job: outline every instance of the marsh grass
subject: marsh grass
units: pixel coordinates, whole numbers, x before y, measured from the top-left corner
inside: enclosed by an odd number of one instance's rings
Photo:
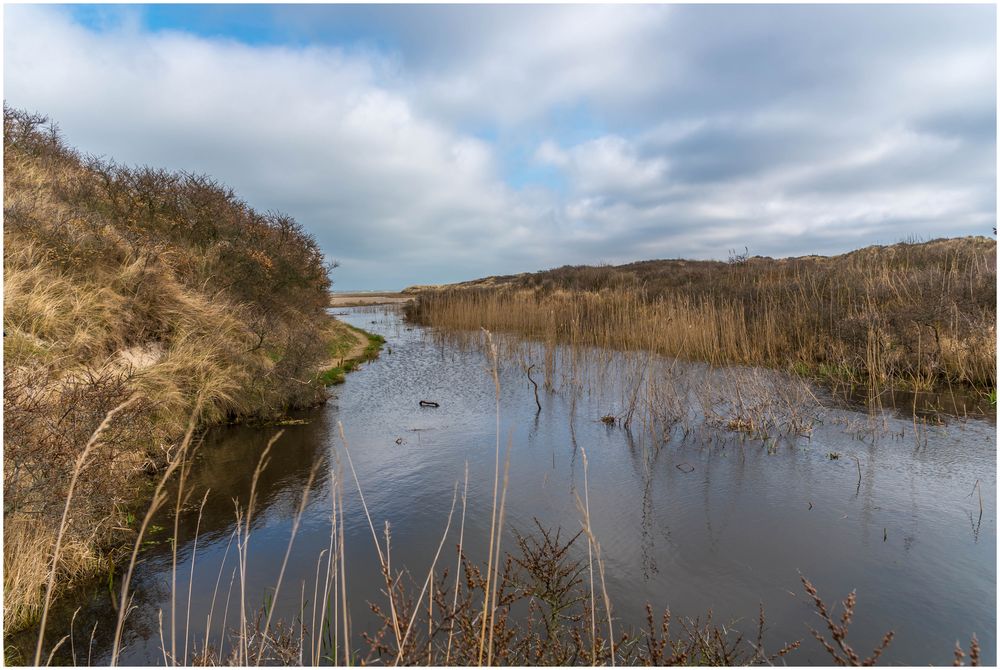
[[[707,261],[651,261],[616,267],[572,267],[414,292],[414,301],[406,308],[411,319],[433,326],[461,330],[484,328],[519,335],[539,342],[594,346],[612,350],[643,350],[717,365],[734,364],[782,368],[804,375],[849,383],[923,390],[950,383],[988,391],[996,386],[996,242],[983,237],[865,248],[841,256],[788,259],[750,258],[738,264]]]
[[[466,465],[455,565],[441,565],[442,553],[454,521],[460,481],[456,483],[427,574],[417,576],[392,565],[389,523],[380,539],[354,465],[343,425],[338,426],[340,440],[328,463],[317,462],[311,470],[294,513],[284,557],[271,595],[258,604],[245,586],[252,564],[249,540],[257,506],[257,485],[282,434],[279,430],[268,442],[255,468],[246,505],[234,507],[235,527],[216,576],[211,607],[202,633],[190,630],[190,588],[186,605],[171,597],[170,612],[157,611],[158,622],[174,625],[184,607],[183,643],[160,632],[165,664],[224,665],[381,664],[410,665],[560,665],[761,665],[792,660],[801,643],[794,639],[769,652],[765,648],[765,619],[763,606],[755,622],[717,622],[710,610],[699,619],[675,618],[668,609],[658,614],[646,604],[646,627],[630,628],[618,622],[605,582],[607,566],[602,554],[598,531],[591,523],[589,488],[589,463],[583,447],[583,495],[577,495],[580,528],[575,533],[548,527],[535,518],[533,529],[504,529],[504,505],[508,493],[510,457],[509,445],[500,477],[500,376],[502,344],[484,332],[485,356],[498,400],[493,505],[488,559],[479,564],[468,558],[465,527],[469,477]],[[348,579],[345,557],[344,457],[386,582],[380,596],[352,591],[351,598],[366,598],[378,624],[355,639],[348,613]],[[330,511],[329,542],[316,558],[316,570],[284,588],[286,566],[318,472],[328,471]],[[828,637],[806,626],[834,664],[876,663],[892,640],[892,632],[864,659],[846,639],[857,601],[853,593],[845,600],[841,617],[837,620],[809,581],[802,579],[809,602],[826,626]],[[215,605],[232,547],[236,549],[219,639],[211,640]],[[160,481],[190,475],[188,454],[193,428]],[[139,555],[134,552],[120,594],[119,631],[130,610],[129,577]],[[298,594],[298,614],[288,618],[276,614],[281,590]],[[166,503],[160,485],[135,542],[137,548],[155,509]],[[968,658],[976,665],[981,652],[973,635]],[[175,486],[178,502],[189,497],[191,488]],[[515,542],[512,550],[500,551],[505,532]],[[118,658],[120,635],[116,635],[112,661]],[[965,652],[956,645],[955,662],[965,659]],[[172,572],[177,571],[177,553],[171,552]],[[360,648],[352,648],[352,639],[364,641]],[[174,514],[184,506],[175,501]],[[198,542],[199,522],[192,542]],[[196,570],[192,551],[191,575]],[[578,545],[586,541],[586,554]]]
[[[789,371],[742,365],[715,365],[654,354],[644,350],[617,351],[584,344],[553,344],[512,334],[492,334],[500,367],[511,384],[524,387],[525,400],[537,406],[543,402],[534,400],[535,387],[524,372],[534,361],[551,360],[550,387],[543,392],[550,397],[560,395],[574,417],[581,398],[599,402],[599,412],[585,418],[637,436],[648,436],[653,451],[677,441],[706,445],[755,444],[776,453],[782,445],[807,445],[817,429],[839,430],[853,439],[873,445],[883,440],[912,440],[919,447],[925,446],[934,433],[973,417],[993,415],[973,396],[955,387],[936,394],[859,389],[825,384]],[[490,345],[481,331],[430,329],[425,334],[438,346],[453,347],[461,351],[479,351],[489,360]],[[894,413],[911,420],[912,429],[890,419]]]
[[[828,409],[828,400],[818,396],[809,380],[777,370],[740,366],[713,367],[702,364],[689,364],[679,359],[654,355],[644,351],[612,351],[590,346],[550,345],[523,340],[516,336],[493,336],[499,364],[504,370],[524,372],[526,361],[544,358],[547,350],[552,361],[552,387],[547,393],[565,395],[574,407],[577,399],[586,396],[607,400],[617,398],[602,414],[589,418],[628,431],[642,431],[657,438],[653,441],[661,445],[679,438],[717,439],[725,433],[764,443],[781,438],[809,440],[817,426],[833,422],[841,415]],[[442,331],[430,335],[461,349],[479,349],[489,358],[490,345],[484,337],[474,333]],[[873,407],[864,427],[881,435],[888,431],[878,407]],[[535,394],[534,385],[529,383],[528,394]]]

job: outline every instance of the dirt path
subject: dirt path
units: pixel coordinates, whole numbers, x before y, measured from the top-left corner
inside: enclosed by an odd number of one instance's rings
[[[343,365],[345,361],[358,358],[362,355],[369,344],[368,338],[364,334],[349,327],[343,322],[335,319],[338,328],[351,335],[355,341],[351,348],[342,355],[326,360],[317,367],[321,371],[326,370]]]
[[[356,342],[354,346],[343,356],[343,360],[356,358],[362,355],[369,343],[368,338],[363,334],[351,328],[346,328],[355,338]]]

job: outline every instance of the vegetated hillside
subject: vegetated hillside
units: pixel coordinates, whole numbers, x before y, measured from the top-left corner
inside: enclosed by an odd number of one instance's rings
[[[618,266],[568,266],[540,272],[484,279],[447,286],[409,288],[418,300],[409,310],[413,318],[442,326],[507,330],[538,339],[625,348],[640,348],[698,360],[789,367],[800,372],[850,381],[924,388],[943,383],[959,383],[985,389],[996,388],[996,241],[981,236],[869,247],[838,256],[777,259],[736,255],[728,261],[651,260]]]
[[[118,165],[108,160],[83,157],[67,146],[45,118],[4,108],[4,587],[5,633],[25,626],[36,614],[74,463],[99,425],[117,407],[79,477],[59,568],[60,584],[100,566],[106,550],[134,537],[128,508],[149,472],[165,461],[193,418],[200,424],[254,416],[268,417],[325,399],[316,368],[327,357],[329,270],[315,241],[286,215],[255,212],[226,188],[205,177]]]

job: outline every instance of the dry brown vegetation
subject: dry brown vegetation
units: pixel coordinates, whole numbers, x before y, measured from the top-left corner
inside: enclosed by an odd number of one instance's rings
[[[571,267],[415,291],[407,314],[421,323],[455,329],[486,329],[514,333],[537,341],[647,351],[718,364],[741,364],[777,367],[853,383],[925,389],[944,384],[964,385],[985,391],[996,387],[996,241],[974,237],[866,248],[839,256],[780,259],[734,256],[729,263],[710,261],[649,261],[614,267]]]
[[[172,592],[168,611],[158,611],[164,665],[354,665],[359,664],[426,665],[762,665],[793,661],[802,641],[794,640],[765,648],[766,624],[763,605],[754,621],[717,622],[710,611],[701,619],[677,618],[667,609],[658,614],[647,603],[644,627],[622,627],[606,588],[600,542],[590,524],[589,466],[585,448],[581,447],[583,470],[582,497],[576,496],[581,528],[574,533],[536,523],[533,529],[507,529],[517,549],[501,552],[511,452],[509,443],[501,469],[500,376],[503,348],[487,331],[481,341],[496,388],[498,420],[488,560],[477,563],[467,557],[468,466],[458,508],[460,483],[456,482],[440,542],[426,575],[412,573],[391,563],[391,528],[388,520],[378,532],[369,512],[342,425],[339,431],[340,442],[329,454],[330,462],[315,462],[293,515],[284,561],[270,598],[258,606],[247,591],[252,562],[248,560],[248,546],[258,502],[258,483],[281,444],[282,431],[276,431],[259,457],[245,505],[236,503],[231,546],[236,567],[230,572],[224,556],[204,626],[191,618],[191,594]],[[329,544],[316,558],[315,575],[306,575],[284,589],[298,595],[298,615],[286,620],[274,618],[274,606],[286,577],[285,567],[319,471],[329,473]],[[831,638],[805,625],[835,665],[874,665],[894,640],[890,630],[877,647],[863,657],[847,639],[858,598],[848,594],[838,618],[810,582],[803,577],[804,597],[824,624]],[[360,501],[386,584],[380,594],[358,593],[345,559],[345,498],[354,488]],[[179,477],[173,514],[190,505],[193,491],[184,484],[190,473],[193,419],[184,438],[171,456],[136,535],[118,601],[132,603],[131,576],[153,513],[170,502],[164,492],[170,477]],[[365,597],[379,624],[374,631],[353,631],[348,602]],[[49,658],[74,632],[47,643],[40,636],[35,660]],[[111,652],[113,665],[118,659],[127,607],[120,607]],[[459,525],[458,541],[449,560],[441,554],[454,522]],[[972,666],[980,663],[979,641],[972,635],[968,656]],[[958,666],[967,655],[957,643],[953,653]],[[172,554],[172,573],[177,576],[177,547]],[[220,633],[211,633],[222,608]],[[190,572],[194,574],[196,552],[192,550]],[[197,547],[200,516],[193,543]],[[88,442],[96,445],[98,430]]]
[[[589,496],[580,502],[581,530],[569,537],[560,529],[548,529],[536,520],[533,533],[512,532],[518,550],[501,553],[509,450],[501,489],[498,444],[495,480],[500,500],[494,499],[495,539],[491,537],[491,558],[485,566],[470,561],[463,547],[468,489],[468,471],[462,493],[461,530],[455,552],[456,576],[451,577],[448,568],[436,568],[455,515],[458,483],[439,547],[425,579],[390,565],[391,531],[387,522],[381,540],[367,510],[342,427],[342,448],[333,452],[334,462],[329,465],[331,493],[329,545],[317,558],[314,583],[303,577],[296,590],[302,593],[298,618],[275,620],[273,606],[253,606],[246,591],[249,571],[248,548],[257,502],[257,481],[271,461],[273,448],[280,445],[281,430],[270,439],[254,472],[246,505],[236,505],[234,533],[235,565],[225,599],[221,635],[213,640],[210,635],[219,593],[215,593],[203,630],[190,616],[191,596],[172,592],[169,610],[157,612],[164,665],[317,665],[321,663],[417,665],[743,665],[772,663],[800,647],[798,640],[765,652],[763,608],[752,626],[755,634],[747,638],[736,624],[716,624],[710,611],[704,619],[674,619],[668,609],[655,620],[651,605],[646,605],[647,629],[613,629],[614,613],[604,585],[600,545],[589,524]],[[361,632],[362,646],[354,648],[348,608],[349,586],[344,540],[346,478],[342,452],[362,503],[385,580],[384,600],[368,602],[381,625],[377,630]],[[118,598],[122,604],[132,602],[131,578],[149,522],[157,510],[170,502],[163,493],[170,478],[177,476],[175,515],[190,502],[192,491],[184,486],[189,473],[194,421],[159,479],[150,505],[138,530]],[[286,561],[294,547],[297,530],[321,463],[316,463],[303,487],[285,554]],[[46,643],[43,618],[34,663],[49,659],[74,632]],[[129,607],[119,607],[110,664],[118,663],[124,621]],[[273,589],[272,604],[278,597],[285,572],[284,563]],[[581,541],[589,544],[586,562],[574,549]],[[177,576],[177,548],[172,555],[172,575]],[[593,579],[595,559],[601,579]],[[227,565],[223,560],[216,587]],[[494,380],[498,361],[494,350]],[[95,444],[100,428],[88,443]]]
[[[109,411],[131,398],[133,402],[116,414],[83,464],[62,542],[56,585],[64,585],[113,561],[109,550],[133,539],[135,519],[129,509],[151,474],[171,459],[197,403],[199,424],[281,414],[289,407],[316,403],[325,397],[315,367],[328,356],[325,344],[329,282],[325,260],[314,240],[287,216],[257,213],[226,188],[205,177],[145,168],[132,168],[75,153],[45,118],[4,108],[4,590],[5,635],[37,618],[65,498],[79,455]]]
[[[740,442],[751,441],[769,449],[776,449],[779,441],[809,440],[818,425],[837,426],[854,439],[874,443],[884,438],[902,439],[907,436],[918,441],[926,438],[926,428],[915,404],[883,404],[896,401],[893,394],[852,399],[840,393],[822,392],[809,380],[778,370],[745,366],[714,367],[704,363],[686,364],[676,358],[663,357],[646,351],[614,351],[597,347],[552,345],[548,343],[528,341],[515,336],[486,338],[482,332],[437,330],[429,335],[441,344],[465,350],[479,350],[489,355],[490,347],[495,345],[502,368],[523,373],[526,391],[540,411],[543,403],[535,387],[545,386],[549,399],[556,392],[569,402],[571,416],[582,398],[600,396],[606,403],[600,413],[586,418],[649,436],[655,449],[680,440],[702,445],[723,444],[736,437]],[[955,394],[951,416],[958,419],[988,412],[983,400]],[[891,431],[885,417],[888,408],[913,413],[914,431]],[[937,413],[946,411],[936,403],[944,394],[921,394],[919,412],[935,412],[933,421],[943,421]],[[865,414],[842,413],[837,409],[845,405],[857,407],[866,404]],[[535,369],[541,379],[530,377]]]

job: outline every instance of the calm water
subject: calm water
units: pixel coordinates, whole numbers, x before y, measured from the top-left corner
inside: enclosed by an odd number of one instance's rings
[[[863,411],[818,393],[826,408],[810,439],[744,442],[728,430],[681,439],[676,429],[666,445],[640,428],[607,427],[597,419],[622,408],[623,394],[612,365],[594,371],[583,393],[540,391],[540,413],[521,367],[506,364],[501,374],[501,436],[512,445],[506,527],[529,531],[536,516],[547,527],[581,528],[574,495],[583,482],[582,450],[588,457],[592,523],[605,557],[609,591],[619,625],[642,623],[645,603],[693,618],[712,608],[716,619],[753,634],[760,602],[766,607],[768,648],[800,638],[803,648],[787,659],[794,664],[829,662],[806,628],[822,626],[805,599],[799,578],[805,574],[830,604],[857,589],[858,605],[850,640],[860,651],[869,651],[889,628],[897,634],[883,660],[898,664],[950,664],[955,641],[978,635],[986,664],[996,664],[996,419],[946,419],[944,426],[915,427],[906,410],[885,410],[879,438],[857,439],[868,419]],[[494,384],[481,351],[444,344],[424,329],[407,327],[392,313],[355,309],[340,318],[388,338],[382,357],[351,376],[325,407],[298,415],[309,423],[287,427],[262,478],[249,553],[248,604],[261,604],[275,583],[291,531],[291,519],[314,461],[344,451],[335,426],[343,422],[354,464],[377,528],[391,523],[393,565],[425,575],[444,528],[454,489],[470,467],[465,543],[472,559],[485,558],[490,519],[496,437]],[[192,641],[204,642],[205,619],[215,594],[213,642],[218,639],[233,569],[234,498],[245,503],[257,457],[277,428],[234,427],[210,432],[191,476],[192,498],[180,521],[177,602],[178,653],[184,652],[185,608],[190,588]],[[135,577],[137,607],[128,620],[123,664],[162,664],[158,610],[168,647],[170,636],[170,515],[164,515]],[[329,545],[329,479],[319,472],[290,559],[275,613],[291,619],[311,596],[319,554]],[[377,556],[352,480],[345,493],[348,591],[354,632],[373,628],[367,601],[383,602]],[[93,662],[107,663],[114,618],[105,587],[71,604],[82,608],[73,627],[76,653],[83,663],[95,621]],[[192,582],[191,565],[199,503],[207,490]],[[66,615],[52,625],[49,641],[69,632]],[[440,403],[436,410],[417,406],[422,398]],[[229,603],[229,626],[237,607],[235,592]],[[457,544],[457,521],[445,547]],[[974,488],[978,480],[982,488],[983,513]],[[691,376],[712,373],[689,365]]]

